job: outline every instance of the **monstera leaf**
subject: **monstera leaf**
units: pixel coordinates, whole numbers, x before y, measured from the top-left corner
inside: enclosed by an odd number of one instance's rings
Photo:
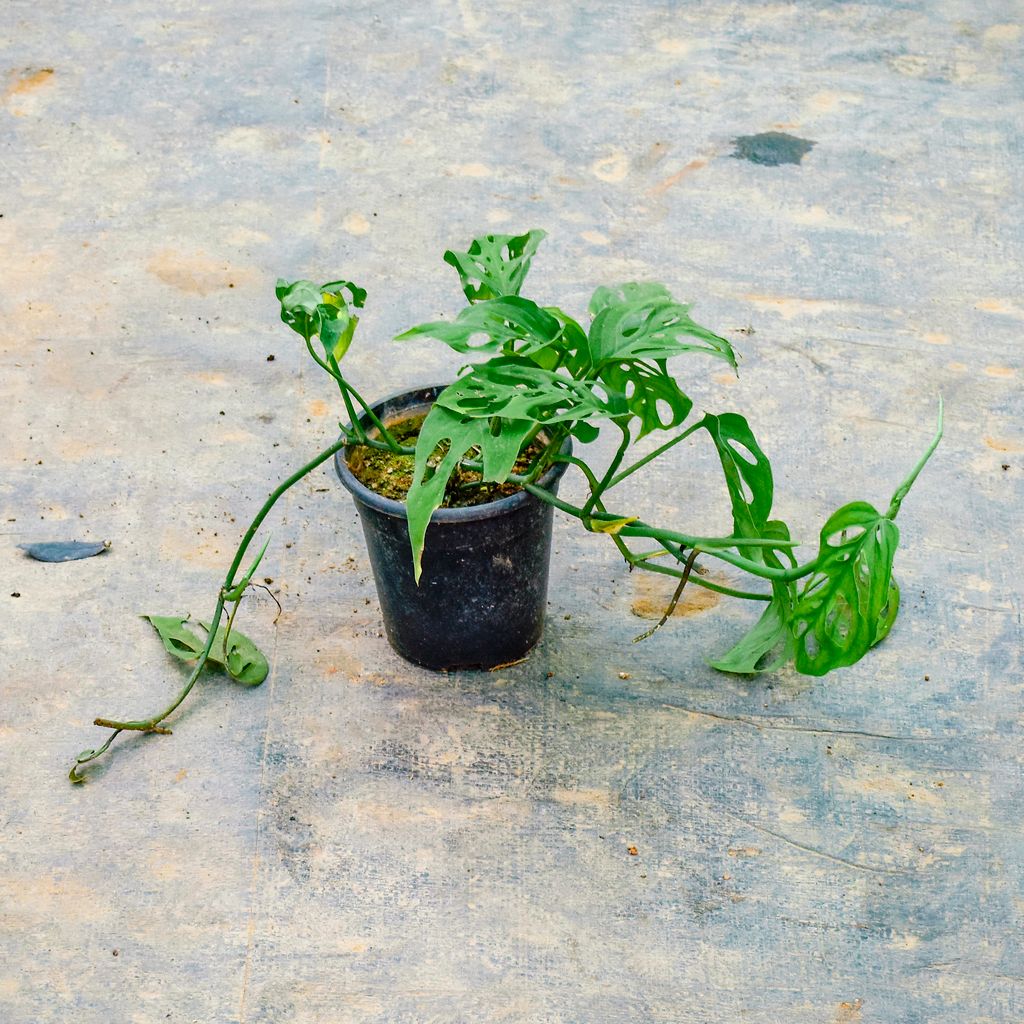
[[[494,359],[474,367],[445,390],[437,399],[437,404],[463,416],[483,418],[497,416],[528,420],[538,423],[566,422],[614,415],[612,407],[598,396],[589,384],[539,368],[519,359]]]
[[[611,363],[602,368],[599,375],[601,380],[611,392],[620,397],[628,411],[639,419],[640,427],[638,439],[655,430],[668,430],[682,423],[692,410],[692,401],[679,387],[675,380],[665,371],[664,360],[653,366],[642,361],[623,363]],[[665,402],[668,411],[664,415],[659,408],[659,402]]]
[[[308,341],[318,335],[328,359],[339,360],[346,354],[359,319],[349,311],[349,303],[356,308],[363,308],[367,292],[349,281],[335,281],[318,286],[307,279],[289,283],[279,278],[275,292],[281,304],[281,320]]]
[[[473,239],[466,252],[445,251],[444,260],[457,270],[465,294],[470,303],[506,296],[517,296],[529,270],[532,258],[541,242],[546,236],[546,232],[536,229],[519,236],[490,234]]]
[[[628,283],[614,289],[600,288],[595,291],[589,307],[594,316],[589,333],[589,348],[591,360],[596,367],[609,360],[664,359],[687,352],[701,352],[723,359],[736,368],[735,354],[729,342],[694,322],[689,316],[690,305],[677,303],[665,287],[657,284]]]
[[[733,536],[760,538],[770,535],[765,533],[773,501],[773,477],[769,461],[757,443],[745,418],[734,412],[718,415],[707,414],[702,422],[718,450],[732,507],[734,525]],[[739,548],[744,557],[761,560],[761,548]]]
[[[233,628],[228,637],[226,658],[224,648],[225,627],[220,627],[207,657],[207,661],[224,667],[232,678],[246,685],[256,686],[264,681],[269,671],[267,659],[250,639]],[[198,622],[205,635],[201,637],[187,627],[188,619],[184,617],[152,616],[144,616],[156,629],[167,651],[175,657],[185,661],[193,661],[201,655],[206,646],[209,630],[209,623]]]
[[[899,591],[892,578],[893,559],[899,540],[899,530],[895,523],[866,502],[855,502],[844,506],[832,515],[821,531],[817,570],[809,577],[799,594],[792,614],[792,629],[795,640],[795,664],[798,670],[809,675],[822,675],[834,668],[852,665],[889,632],[898,609]]]
[[[777,580],[772,582],[772,597],[761,617],[749,632],[727,653],[709,664],[720,671],[743,674],[775,671],[792,660],[795,649],[795,639],[790,625],[796,596],[795,583]],[[783,568],[782,557],[793,567],[795,558],[790,548],[771,549],[762,549],[764,561],[774,568]],[[769,520],[761,530],[761,536],[787,542],[791,539],[788,526],[780,520]]]
[[[479,302],[462,310],[454,322],[443,321],[427,323],[414,327],[397,336],[396,340],[429,337],[441,340],[457,352],[463,353],[512,354],[512,346],[518,343],[517,354],[530,355],[552,344],[560,335],[563,327],[555,317],[531,301],[513,295]]]
[[[478,448],[483,464],[483,480],[502,483],[513,469],[521,447],[534,425],[530,420],[477,418],[465,416],[442,405],[440,401],[446,390],[431,408],[420,430],[416,448],[413,479],[406,500],[408,523],[413,558],[415,579],[418,583],[422,570],[421,562],[427,527],[433,513],[443,502],[446,487],[460,461],[470,449]],[[428,462],[439,446],[444,446],[444,453],[439,463],[432,468]]]

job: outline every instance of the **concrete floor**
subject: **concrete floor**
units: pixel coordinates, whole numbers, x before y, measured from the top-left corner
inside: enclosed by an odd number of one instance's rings
[[[1021,659],[1022,366],[1022,8],[1011,0],[830,3],[381,3],[7,1],[0,29],[0,300],[3,661],[0,677],[0,1021],[20,1022],[456,1022],[752,1024],[975,1024],[1024,1020]],[[387,647],[351,502],[324,470],[283,501],[264,568],[285,609],[275,628],[269,597],[247,606],[239,625],[269,651],[272,676],[253,692],[211,677],[174,719],[174,736],[127,739],[76,788],[65,781],[73,755],[101,739],[95,715],[145,715],[175,690],[182,676],[139,613],[207,615],[236,539],[268,488],[332,439],[339,413],[327,382],[276,317],[276,277],[353,278],[371,293],[349,370],[368,396],[451,376],[460,361],[433,345],[389,342],[398,329],[458,309],[458,284],[440,254],[483,230],[548,229],[527,293],[581,312],[594,285],[638,278],[665,281],[744,354],[739,382],[697,359],[685,366],[698,408],[744,411],[777,467],[777,509],[811,545],[827,513],[849,499],[884,503],[930,437],[938,392],[947,399],[947,438],[901,512],[904,610],[889,640],[860,665],[826,679],[722,677],[705,666],[753,620],[735,601],[691,606],[644,645],[629,644],[665,593],[626,573],[609,545],[557,520],[547,637],[527,663],[496,673],[428,674],[400,661]],[[678,527],[722,526],[720,470],[708,445],[683,445],[621,503]],[[800,163],[769,166],[731,157],[734,138],[775,130],[815,142]],[[27,560],[18,542],[109,538],[110,554],[57,566]]]

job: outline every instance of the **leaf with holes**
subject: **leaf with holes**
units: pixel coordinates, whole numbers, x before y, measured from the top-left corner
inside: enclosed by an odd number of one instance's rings
[[[207,658],[208,662],[225,668],[232,677],[247,685],[257,685],[266,679],[269,669],[266,658],[249,638],[233,629],[228,640],[228,650],[226,660],[223,651],[224,627],[220,627]],[[205,634],[202,638],[186,626],[188,619],[180,616],[173,617],[144,615],[158,632],[166,650],[175,657],[184,661],[194,661],[201,655],[206,646],[209,629],[208,623],[198,622]]]
[[[423,324],[410,329],[397,336],[396,340],[430,337],[442,341],[458,352],[466,354],[481,353],[530,355],[552,344],[560,335],[563,327],[556,318],[529,300],[514,295],[479,302],[462,310],[454,322],[439,321]]]
[[[620,395],[629,412],[639,420],[640,426],[638,439],[655,430],[669,430],[685,421],[692,408],[692,401],[680,388],[672,376],[668,374],[663,360],[654,365],[641,361],[621,363],[609,363],[600,370],[600,380],[606,385],[610,395]],[[658,406],[664,402],[665,412]]]
[[[732,507],[735,536],[759,538],[764,536],[773,501],[773,478],[770,463],[755,439],[745,418],[734,412],[718,415],[707,414],[702,422],[718,450]],[[758,561],[763,560],[760,548],[749,547],[737,549],[746,557]]]
[[[437,403],[462,416],[482,418],[497,416],[528,420],[538,423],[571,422],[597,417],[610,417],[615,413],[606,400],[597,393],[593,382],[577,381],[518,359],[494,359],[474,367],[446,389],[437,399]]]
[[[191,661],[199,657],[205,647],[205,640],[201,640],[184,625],[189,621],[184,617],[174,617],[145,615],[141,617],[148,620],[156,629],[165,648],[169,653],[180,660]]]
[[[689,315],[690,305],[677,303],[663,285],[628,283],[614,289],[598,288],[591,300],[590,309],[594,315],[589,334],[589,350],[593,365],[599,366],[607,361],[620,361],[638,359],[664,359],[687,352],[700,352],[725,360],[735,369],[736,362],[735,354],[729,342],[693,321]],[[684,341],[680,338],[690,338],[694,341]]]
[[[519,294],[534,255],[541,242],[547,236],[545,231],[534,229],[522,235],[489,234],[473,239],[466,252],[445,251],[444,260],[457,270],[465,295],[470,302],[474,302]]]
[[[233,628],[228,636],[226,661],[224,657],[224,642],[226,627],[222,626],[218,630],[211,649],[210,658],[223,666],[234,680],[248,686],[256,686],[265,681],[269,672],[269,665],[267,659],[254,643],[245,635]],[[209,623],[199,622],[203,629],[209,632]]]
[[[444,406],[440,401],[446,390],[431,408],[421,427],[416,446],[413,478],[406,500],[406,506],[415,577],[418,583],[422,570],[422,558],[427,528],[434,511],[442,505],[447,484],[459,463],[469,449],[478,448],[483,465],[483,480],[502,483],[512,471],[521,447],[534,425],[528,420],[475,418],[463,415]],[[431,468],[429,461],[440,446],[443,452],[440,462]]]
[[[838,667],[852,665],[887,634],[894,620],[899,593],[892,580],[892,566],[899,539],[898,526],[868,503],[854,502],[843,507],[831,516],[821,531],[817,571],[810,576],[800,591],[792,616],[792,628],[796,643],[795,662],[797,669],[806,674],[818,676]]]
[[[346,354],[359,319],[349,310],[349,304],[357,308],[363,308],[367,292],[351,282],[339,280],[319,286],[308,280],[301,280],[289,283],[279,278],[275,292],[281,304],[281,320],[308,341],[318,335],[328,359],[340,360]]]
[[[791,619],[796,596],[796,587],[794,583],[776,580],[772,584],[772,598],[758,622],[727,653],[711,663],[711,667],[730,673],[749,674],[775,671],[792,660],[796,648],[791,626]],[[787,547],[778,549],[762,548],[764,562],[775,568],[783,568],[781,556],[785,558],[791,567],[797,563],[791,549]],[[762,537],[787,542],[791,540],[789,528],[782,520],[769,520],[761,530]]]

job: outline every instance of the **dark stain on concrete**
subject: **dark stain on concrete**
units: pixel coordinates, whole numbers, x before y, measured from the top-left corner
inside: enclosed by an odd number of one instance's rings
[[[798,138],[785,133],[773,131],[754,135],[737,137],[734,141],[735,149],[731,156],[766,166],[777,166],[783,164],[800,164],[803,158],[815,145],[815,141]]]

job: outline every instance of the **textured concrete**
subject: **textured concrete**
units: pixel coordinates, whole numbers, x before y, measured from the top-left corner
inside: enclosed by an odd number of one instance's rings
[[[986,1024],[1024,1020],[1021,689],[1022,319],[1022,8],[1009,0],[773,4],[540,3],[112,2],[6,0],[0,20],[0,405],[3,641],[0,695],[0,1020],[21,1022],[456,1022],[754,1024]],[[592,286],[630,278],[665,280],[744,353],[739,382],[697,359],[686,366],[699,409],[745,411],[777,468],[779,512],[811,543],[824,516],[847,499],[883,503],[930,436],[938,392],[947,398],[948,437],[901,513],[904,611],[888,642],[859,666],[818,682],[785,673],[748,682],[715,674],[703,662],[742,633],[754,609],[704,601],[640,646],[628,644],[665,595],[622,569],[609,545],[558,521],[547,639],[527,663],[499,673],[433,675],[405,665],[385,646],[358,525],[347,498],[325,470],[284,501],[264,568],[285,608],[276,628],[268,597],[246,608],[241,624],[272,656],[272,677],[254,692],[211,679],[174,719],[175,735],[126,740],[75,789],[64,778],[73,755],[101,738],[92,717],[148,713],[182,678],[137,613],[207,613],[237,535],[267,489],[330,439],[338,416],[329,386],[275,316],[276,276],[352,277],[371,291],[350,371],[370,396],[449,376],[459,361],[433,345],[389,343],[397,329],[457,309],[458,286],[440,251],[485,229],[548,228],[528,293],[582,312]],[[620,500],[662,523],[718,528],[724,516],[714,452],[695,441]],[[815,143],[798,163],[760,164],[732,156],[735,138],[773,131]],[[63,565],[29,561],[18,542],[112,539],[108,555]]]

